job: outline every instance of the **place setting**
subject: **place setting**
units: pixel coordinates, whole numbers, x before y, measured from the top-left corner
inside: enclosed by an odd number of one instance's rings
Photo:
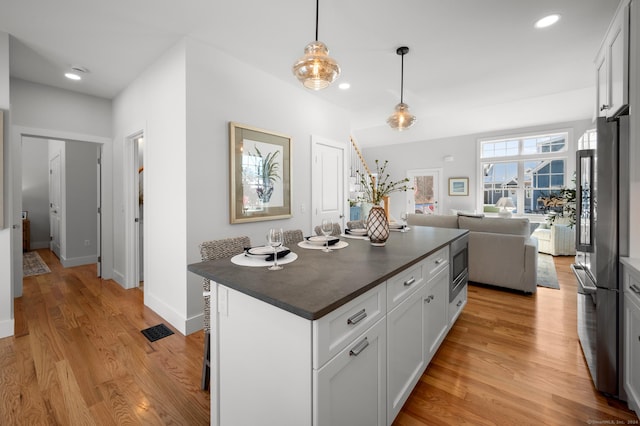
[[[333,224],[331,220],[323,219],[320,229],[323,235],[319,236],[313,236],[305,237],[304,241],[299,242],[298,246],[305,249],[312,249],[321,250],[328,253],[334,250],[341,249],[350,245],[345,241],[341,241],[339,237],[331,235],[333,231]]]
[[[236,255],[231,258],[231,262],[237,265],[255,267],[268,267],[269,270],[275,271],[283,269],[282,265],[285,265],[294,261],[298,258],[297,254],[293,252],[287,247],[283,246],[284,237],[282,228],[271,228],[267,235],[267,245],[263,246],[250,247],[246,247],[243,253]]]

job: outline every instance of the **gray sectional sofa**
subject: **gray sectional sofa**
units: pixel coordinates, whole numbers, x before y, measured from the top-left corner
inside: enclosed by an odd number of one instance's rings
[[[407,221],[409,226],[425,226],[466,229],[470,230],[469,241],[469,281],[497,286],[521,291],[527,293],[535,293],[537,289],[537,266],[538,246],[536,238],[531,236],[530,224],[528,218],[510,218],[476,217],[460,215],[438,215],[410,214]]]

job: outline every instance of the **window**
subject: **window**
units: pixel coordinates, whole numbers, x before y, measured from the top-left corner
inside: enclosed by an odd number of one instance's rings
[[[481,180],[483,187],[483,205],[492,206],[502,197],[510,197],[516,207],[513,213],[538,214],[544,214],[551,208],[548,202],[550,198],[566,185],[568,141],[568,132],[560,132],[550,134],[530,135],[502,139],[480,140],[480,169],[482,173]]]

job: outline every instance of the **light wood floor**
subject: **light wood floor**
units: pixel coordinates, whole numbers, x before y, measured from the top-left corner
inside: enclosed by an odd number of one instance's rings
[[[24,278],[23,297],[16,299],[15,307],[16,333],[14,337],[0,339],[0,425],[166,425],[205,425],[209,423],[209,393],[199,389],[203,348],[203,333],[184,337],[175,330],[175,334],[151,343],[142,335],[141,330],[162,323],[171,326],[143,304],[143,293],[137,289],[125,290],[113,281],[97,279],[95,266],[64,268],[49,250],[37,250],[53,273]]]
[[[205,425],[209,418],[209,394],[199,390],[202,349],[202,332],[185,337],[178,333],[153,343],[148,342],[139,330],[161,323],[169,324],[143,305],[141,290],[124,290],[116,283],[95,278],[95,266],[64,268],[48,250],[38,250],[53,271],[49,274],[24,279],[24,296],[15,303],[16,336],[0,340],[0,425],[174,424],[179,425]],[[537,295],[529,296],[470,285],[468,304],[393,425],[583,425],[588,423],[631,424],[638,419],[622,402],[606,398],[594,390],[576,336],[576,287],[569,269],[571,258],[556,258],[561,290],[539,288]]]
[[[569,267],[574,257],[556,257],[555,262],[561,289],[557,290],[539,287],[535,297],[472,285],[468,289],[468,304],[442,345],[394,423],[395,426],[421,425],[575,425],[598,424],[638,424],[638,417],[622,402],[605,397],[594,389],[577,337],[576,283]]]

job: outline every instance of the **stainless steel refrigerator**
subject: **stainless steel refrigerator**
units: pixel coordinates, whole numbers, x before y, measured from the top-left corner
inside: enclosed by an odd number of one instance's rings
[[[576,241],[577,255],[573,269],[578,281],[578,333],[585,358],[596,389],[608,395],[625,400],[622,378],[622,305],[623,301],[621,275],[619,271],[619,257],[628,255],[629,237],[628,197],[629,193],[629,116],[622,116],[615,119],[598,118],[597,123],[597,140],[595,149],[578,150],[576,160]]]

